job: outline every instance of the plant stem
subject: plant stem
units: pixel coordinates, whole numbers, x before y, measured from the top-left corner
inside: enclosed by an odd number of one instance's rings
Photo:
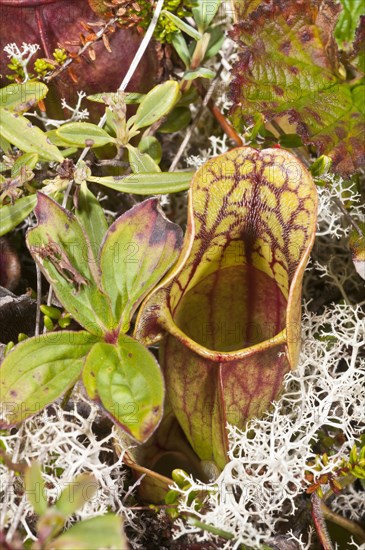
[[[341,201],[341,200],[335,197],[333,200],[337,206],[346,218],[348,221],[359,234],[362,238],[363,237],[363,233],[360,227],[359,226],[353,219]]]
[[[207,104],[208,107],[219,124],[228,137],[234,141],[237,146],[242,146],[243,142],[238,134],[231,124],[227,119],[221,112],[212,99],[210,98]],[[196,81],[195,86],[198,92],[202,99],[204,99],[206,91],[202,84]]]
[[[202,522],[193,517],[189,517],[188,519],[188,523],[200,529],[221,537],[227,540],[232,540],[235,536],[231,533]]]
[[[42,287],[41,276],[41,272],[37,264],[36,265],[36,273],[37,289],[36,310],[35,332],[35,336],[39,336],[40,332],[40,316],[41,312],[40,309],[41,301]]]
[[[169,172],[173,172],[175,169],[187,145],[191,138],[193,132],[197,125],[199,120],[203,113],[211,97],[218,82],[219,76],[223,68],[222,64],[219,70],[218,69],[217,75],[211,83],[211,84],[207,91],[201,106],[194,120],[191,125],[186,132],[185,137],[180,146],[169,168]]]
[[[311,498],[312,508],[312,515],[314,523],[316,528],[317,534],[323,547],[323,550],[334,550],[325,522],[324,516],[322,508],[322,504],[321,500],[317,494],[313,493]]]
[[[324,519],[328,520],[334,523],[343,528],[358,538],[361,543],[365,543],[365,530],[357,523],[334,512],[322,501],[321,504],[321,508],[323,515]]]

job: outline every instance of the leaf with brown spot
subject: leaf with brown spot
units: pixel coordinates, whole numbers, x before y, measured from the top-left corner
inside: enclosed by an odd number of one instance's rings
[[[64,331],[55,333],[48,333],[28,339],[16,346],[5,358],[0,369],[0,408],[3,418],[1,425],[10,426],[16,424],[37,413],[48,404],[54,401],[75,384],[80,375],[85,358],[92,346],[98,339],[94,336],[83,331],[77,332]]]
[[[281,391],[284,374],[296,366],[300,347],[301,289],[303,273],[315,236],[317,199],[315,186],[306,168],[292,155],[284,150],[267,149],[260,152],[244,146],[210,160],[197,171],[190,188],[188,225],[181,254],[172,270],[143,302],[136,324],[135,337],[148,345],[166,336],[161,347],[160,361],[164,371],[169,401],[179,422],[195,451],[202,460],[214,460],[220,468],[225,464],[228,445],[226,427],[227,422],[242,428],[249,417],[262,415]]]
[[[116,220],[109,229],[102,244],[100,255],[101,277],[103,287],[110,298],[115,318],[120,320],[120,326],[124,333],[128,331],[131,318],[134,312],[143,299],[159,281],[177,259],[182,243],[182,231],[179,226],[169,221],[164,215],[160,207],[158,199],[154,198],[144,201],[131,209]]]
[[[84,328],[97,335],[112,328],[117,324],[117,320],[113,318],[109,298],[102,290],[99,270],[96,262],[96,258],[89,239],[75,216],[61,207],[58,203],[41,193],[37,193],[38,201],[35,211],[39,225],[27,232],[27,242],[28,248],[62,304]]]
[[[268,121],[275,119],[279,122],[281,117],[287,117],[296,127],[305,144],[313,144],[320,154],[326,154],[333,159],[333,169],[344,176],[360,169],[365,157],[364,89],[362,80],[353,86],[341,78],[334,31],[341,6],[332,0],[269,0],[250,13],[247,19],[235,25],[232,35],[242,48],[239,59],[233,69],[234,78],[231,85],[231,96],[234,102],[231,113],[235,125],[240,128],[244,122],[250,121],[260,112]]]

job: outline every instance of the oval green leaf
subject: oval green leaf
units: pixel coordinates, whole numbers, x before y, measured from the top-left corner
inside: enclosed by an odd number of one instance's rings
[[[29,170],[33,170],[37,163],[39,159],[39,155],[36,153],[25,153],[17,158],[12,168],[11,173],[12,177],[15,178],[20,174],[23,167]]]
[[[65,141],[57,134],[57,129],[52,129],[54,130],[47,130],[46,134],[49,140],[55,145],[59,147],[69,147],[69,143]],[[77,148],[74,150],[77,151]]]
[[[111,137],[106,131],[94,124],[85,122],[72,122],[64,125],[57,129],[55,133],[64,142],[75,147],[89,147],[94,148],[103,146],[109,143],[116,142],[115,138]]]
[[[149,126],[170,112],[174,106],[178,101],[180,97],[179,85],[176,81],[170,80],[154,87],[142,100],[134,119],[134,127],[138,129]]]
[[[45,550],[100,550],[100,548],[111,550],[126,550],[128,546],[127,540],[123,532],[123,525],[121,516],[117,516],[112,514],[105,515],[96,517],[74,524],[70,529],[54,540],[45,546]]]
[[[18,423],[35,414],[59,397],[76,382],[80,374],[86,356],[93,344],[97,343],[97,338],[85,332],[66,332],[49,333],[28,339],[16,346],[5,358],[0,368],[1,409],[5,419],[1,424],[5,426],[10,426]]]
[[[165,122],[159,127],[158,132],[165,133],[171,133],[179,131],[186,128],[189,124],[191,120],[190,108],[182,106],[178,106],[169,114]]]
[[[189,67],[191,62],[191,56],[185,39],[182,33],[173,33],[172,38],[172,43],[177,53],[181,59],[184,63],[186,67]]]
[[[44,132],[39,128],[35,126],[25,117],[16,113],[12,112],[7,109],[0,108],[0,132],[9,142],[17,147],[22,151],[29,153],[38,153],[41,160],[62,162],[64,158],[58,148],[52,143]]]
[[[48,92],[48,88],[44,83],[37,81],[29,81],[22,84],[18,83],[14,83],[4,87],[0,91],[0,107],[6,108],[10,110],[27,111],[41,100],[45,98]]]
[[[194,19],[201,33],[202,33],[206,30],[216,14],[221,3],[221,0],[196,0],[193,6],[192,11]]]
[[[163,377],[155,357],[141,344],[129,336],[122,335],[117,345],[105,343],[98,343],[93,346],[86,360],[83,377],[84,383],[88,391],[90,378],[95,377],[95,386],[90,396],[94,398],[96,393],[104,409],[121,428],[139,442],[144,442],[151,436],[161,420],[163,411],[164,389]]]
[[[205,54],[204,60],[208,60],[218,53],[219,49],[220,50],[225,39],[225,33],[221,27],[217,26],[208,30],[209,34],[210,34],[210,38],[207,50]]]
[[[115,92],[100,93],[87,96],[88,100],[99,103],[105,103],[104,99],[110,99],[117,102],[120,101],[120,97],[122,94],[125,104],[136,104],[141,103],[142,99],[144,98],[146,94],[139,93],[135,92],[127,92],[127,93],[120,91]]]
[[[216,73],[208,68],[200,67],[198,69],[186,71],[182,77],[186,80],[194,80],[198,78],[204,78],[211,79],[215,77]]]
[[[78,203],[78,207],[75,212],[76,216],[89,238],[91,247],[95,252],[95,257],[97,256],[97,252],[108,228],[108,225],[104,213],[104,211],[96,197],[88,188],[86,182],[81,182]]]
[[[7,205],[0,207],[0,236],[4,235],[13,229],[27,217],[32,211],[37,201],[36,195],[30,195],[30,196],[19,198],[21,199],[16,200],[14,204]]]
[[[163,9],[162,14],[168,18],[179,29],[197,41],[198,41],[202,38],[202,34],[194,28],[175,15],[169,11]]]
[[[117,177],[109,176],[101,177],[89,176],[88,181],[100,184],[120,192],[132,193],[139,195],[144,195],[163,194],[183,191],[189,188],[191,179],[195,173],[192,172],[163,172],[159,173],[152,173],[134,174],[123,177]]]
[[[126,147],[128,148],[128,156],[130,165],[133,173],[149,173],[154,172],[158,173],[161,172],[160,168],[152,158],[147,154],[142,152],[138,149],[128,144]]]
[[[141,139],[138,145],[138,149],[143,153],[147,154],[158,164],[160,163],[162,156],[162,150],[161,146],[159,142],[155,137],[151,136],[145,136],[141,138]]]

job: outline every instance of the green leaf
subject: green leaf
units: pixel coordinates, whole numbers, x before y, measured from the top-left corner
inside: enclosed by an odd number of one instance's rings
[[[279,143],[282,147],[287,148],[295,148],[299,147],[303,145],[301,138],[296,134],[286,134],[279,137]]]
[[[158,164],[160,163],[162,156],[162,150],[161,146],[159,142],[155,137],[151,136],[143,136],[140,141],[138,145],[138,149],[143,153],[147,154]]]
[[[17,158],[12,168],[11,173],[11,177],[16,178],[20,173],[22,168],[24,167],[30,170],[33,170],[37,163],[40,156],[36,153],[25,153]]]
[[[54,145],[50,141],[42,130],[34,125],[25,117],[2,107],[0,110],[0,132],[3,137],[22,151],[30,153],[37,153],[42,160],[63,162],[64,158],[58,148]]]
[[[358,25],[360,17],[364,12],[364,4],[362,0],[341,0],[342,8],[335,30],[335,35],[337,42],[341,48],[348,48],[354,39],[356,29]]]
[[[108,228],[108,225],[104,213],[104,211],[96,197],[88,188],[86,182],[82,182],[80,186],[80,191],[78,201],[78,208],[75,212],[77,218],[89,238],[91,247],[94,253],[94,257],[97,258],[99,248]]]
[[[78,510],[82,508],[87,501],[93,498],[98,489],[98,483],[93,475],[86,473],[82,473],[74,479],[72,483],[67,486],[62,492],[54,507],[59,512],[63,515],[65,521]]]
[[[115,318],[119,319],[124,332],[128,331],[131,317],[142,300],[147,294],[158,282],[176,260],[182,241],[182,231],[180,227],[167,219],[160,208],[158,199],[148,199],[134,207],[118,218],[111,226],[106,236],[100,252],[100,263],[102,284],[110,298]]]
[[[118,344],[98,343],[93,346],[87,358],[84,371],[95,376],[95,389],[103,407],[106,411],[121,427],[125,431],[138,441],[143,442],[149,438],[161,420],[163,410],[164,388],[163,377],[158,364],[152,353],[147,350],[144,346],[129,336],[123,335]]]
[[[134,174],[145,173],[150,173],[154,172],[157,173],[161,172],[159,167],[151,157],[147,154],[142,152],[138,149],[128,144],[127,143],[129,163]]]
[[[0,228],[0,236],[4,235],[13,229],[27,217],[32,211],[37,201],[36,195],[32,195],[20,198],[16,200],[14,204],[7,205],[0,207],[0,219],[1,223]]]
[[[54,540],[45,546],[45,550],[100,550],[100,548],[114,550],[126,550],[128,546],[127,540],[123,532],[122,518],[111,514],[107,514],[103,516],[99,516],[74,524],[70,529]]]
[[[143,99],[138,109],[134,119],[134,127],[137,129],[151,125],[169,113],[180,98],[179,86],[177,82],[172,80],[168,80],[162,84],[154,87]]]
[[[100,93],[87,96],[87,99],[91,101],[105,104],[104,98],[110,99],[113,101],[118,102],[120,99],[121,94],[126,104],[136,104],[141,103],[146,94],[131,92],[127,93],[123,92],[110,92],[108,93]]]
[[[65,308],[84,328],[97,335],[112,328],[116,323],[112,316],[109,300],[100,287],[100,275],[90,243],[76,217],[44,194],[38,193],[38,201],[35,211],[38,222],[37,227],[28,231],[27,236],[27,243],[29,250],[52,287],[59,300]]]
[[[207,60],[211,58],[219,52],[225,39],[225,34],[221,27],[217,26],[208,30],[210,37],[209,44],[207,50],[205,54],[204,60]]]
[[[203,67],[199,67],[199,68],[193,70],[189,70],[184,73],[183,78],[188,81],[197,79],[198,78],[205,78],[210,79],[215,77],[216,73],[213,71],[209,69]]]
[[[193,87],[192,87],[185,91],[184,91],[177,105],[179,107],[183,106],[188,107],[193,103],[197,101],[199,97],[197,90]]]
[[[23,111],[27,111],[41,100],[45,98],[48,92],[48,88],[44,83],[37,81],[29,81],[22,84],[14,83],[4,87],[0,90],[0,107],[6,108],[10,110]]]
[[[79,377],[86,356],[93,344],[97,342],[97,338],[85,332],[66,332],[48,333],[28,339],[17,345],[5,358],[0,368],[1,407],[5,414],[7,426],[16,424],[35,414],[59,397],[69,388],[73,386]]]
[[[234,104],[232,111],[233,122],[239,129],[261,112],[269,121],[273,119],[293,124],[305,144],[314,144],[319,154],[326,154],[332,158],[334,171],[344,176],[352,174],[362,166],[365,150],[364,89],[361,85],[354,88],[340,75],[334,32],[340,6],[327,0],[320,0],[320,9],[314,9],[311,0],[304,0],[300,3],[289,0],[283,0],[277,10],[275,0],[270,0],[250,13],[244,22],[235,26],[234,38],[242,43],[243,51],[233,70],[235,77],[231,86],[231,94]]]
[[[0,147],[2,151],[6,154],[11,154],[11,145],[8,140],[6,140],[0,133]]]
[[[172,43],[177,53],[181,59],[184,63],[186,67],[189,67],[191,62],[191,56],[185,39],[182,33],[177,32],[172,34]]]
[[[168,116],[165,122],[159,127],[158,132],[165,133],[171,133],[179,131],[185,129],[189,124],[191,120],[191,113],[189,107],[184,107],[177,106],[173,110]]]
[[[32,462],[25,472],[25,492],[28,500],[33,507],[36,514],[40,516],[46,513],[48,506],[46,494],[45,483],[44,478],[43,480],[40,464],[37,462]]]
[[[201,39],[202,37],[202,33],[198,31],[194,28],[175,15],[169,11],[163,9],[161,13],[165,16],[176,25],[176,27],[197,41]]]
[[[322,155],[314,161],[309,168],[309,170],[311,173],[313,177],[317,178],[324,175],[328,173],[332,165],[332,161],[329,157],[325,155]],[[317,184],[318,186],[318,182],[316,182]]]
[[[54,130],[47,130],[46,135],[51,142],[55,145],[59,147],[69,147],[69,143],[65,141],[57,134],[57,129],[52,129]],[[74,148],[74,151],[77,152],[77,148]],[[64,150],[62,153],[64,154]]]
[[[162,172],[160,173],[154,173],[134,174],[127,176],[116,177],[110,176],[101,177],[89,176],[87,181],[95,182],[117,191],[140,195],[163,194],[187,190],[194,172]]]
[[[103,146],[109,143],[115,143],[115,138],[111,137],[106,131],[94,124],[85,122],[73,122],[65,124],[56,130],[56,134],[63,141],[74,147],[89,147],[94,148]]]
[[[192,11],[194,19],[197,24],[198,28],[201,33],[205,32],[211,22],[215,16],[221,3],[221,0],[195,0],[193,6]]]

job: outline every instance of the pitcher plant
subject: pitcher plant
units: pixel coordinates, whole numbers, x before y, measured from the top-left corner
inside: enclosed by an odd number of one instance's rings
[[[308,171],[297,158],[285,150],[271,149],[260,151],[247,147],[241,147],[230,151],[207,162],[195,173],[189,193],[188,223],[183,245],[178,261],[162,281],[145,299],[136,322],[135,337],[148,346],[160,340],[160,359],[164,372],[168,399],[179,423],[200,460],[212,462],[221,469],[226,463],[228,446],[227,423],[243,428],[248,419],[262,415],[280,394],[285,374],[296,367],[300,348],[301,292],[303,274],[315,236],[317,201],[316,188]]]

